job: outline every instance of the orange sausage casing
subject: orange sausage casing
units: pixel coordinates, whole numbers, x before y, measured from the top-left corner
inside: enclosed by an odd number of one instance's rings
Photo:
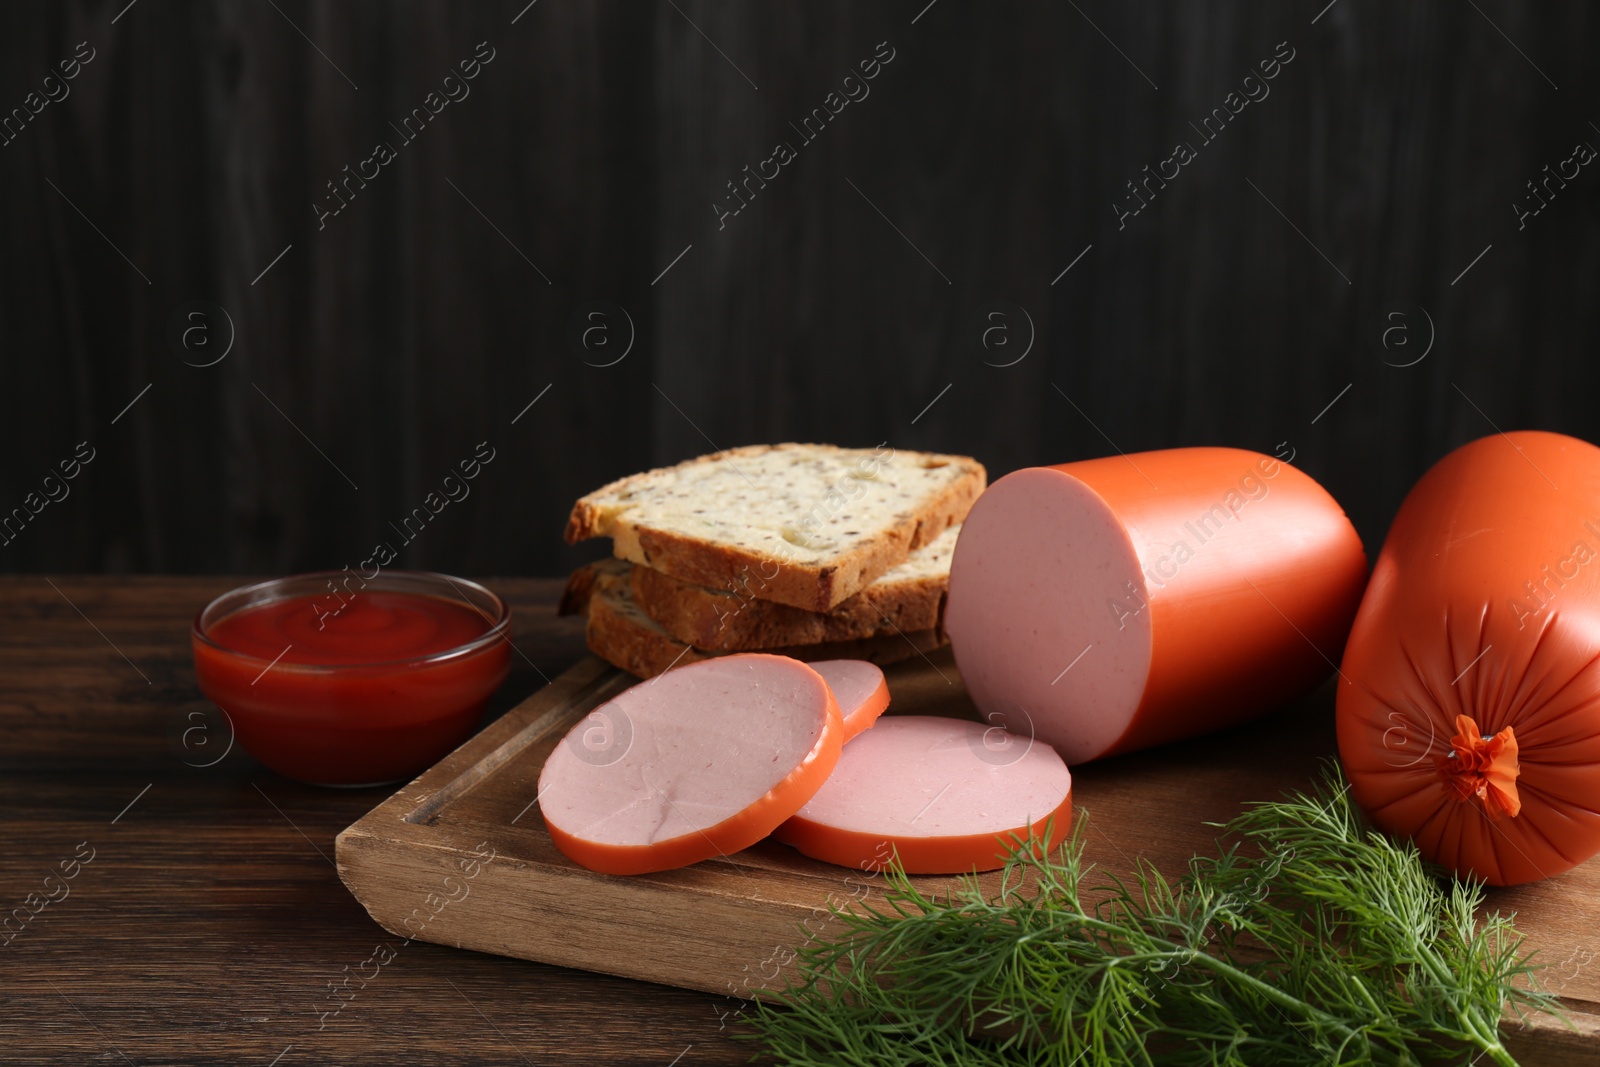
[[[1366,580],[1366,561],[1358,535],[1333,497],[1308,475],[1271,457],[1239,449],[1206,447],[1147,452],[1016,471],[994,483],[973,506],[953,555],[946,621],[958,666],[973,700],[991,723],[1049,742],[1072,764],[1232,726],[1280,707],[1332,674]]]
[[[1442,458],[1408,493],[1380,554],[1345,651],[1337,705],[1339,748],[1355,798],[1380,829],[1413,839],[1428,860],[1494,884],[1518,884],[1563,872],[1600,850],[1600,543],[1600,449],[1574,438],[1549,432],[1523,431],[1477,439]]]

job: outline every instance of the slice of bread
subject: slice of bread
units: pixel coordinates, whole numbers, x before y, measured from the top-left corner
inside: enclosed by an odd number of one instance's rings
[[[600,568],[593,582],[587,606],[586,640],[591,651],[616,666],[642,678],[650,678],[671,668],[728,653],[699,649],[674,639],[633,602],[627,576]],[[803,660],[842,659],[864,659],[881,665],[908,659],[942,647],[947,642],[942,633],[927,630],[853,641],[830,642],[762,650]]]
[[[620,479],[578,500],[564,533],[568,543],[596,536],[611,536],[615,555],[698,585],[719,588],[762,582],[761,598],[816,612],[828,612],[962,520],[987,483],[984,468],[970,457],[793,443],[738,448]]]
[[[612,557],[582,565],[570,575],[558,604],[558,616],[586,614],[597,590],[603,586],[627,585],[633,564]]]
[[[675,639],[705,650],[750,650],[877,637],[941,628],[951,558],[960,528],[959,524],[947,529],[929,544],[913,552],[907,560],[824,614],[764,599],[764,584],[757,574],[744,582],[715,589],[682,581],[649,567],[633,566],[630,575],[632,596],[637,605]]]

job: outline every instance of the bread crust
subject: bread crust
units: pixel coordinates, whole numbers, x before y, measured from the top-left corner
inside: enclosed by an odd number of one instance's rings
[[[585,613],[592,598],[596,585],[607,576],[613,577],[625,576],[630,565],[623,561],[612,559],[604,559],[579,566],[569,577],[558,604],[557,616],[568,616]]]
[[[856,451],[828,446],[791,444],[746,446],[619,479],[577,501],[570,515],[564,536],[569,543],[595,536],[612,536],[614,555],[696,585],[720,588],[758,576],[763,584],[762,598],[813,612],[829,612],[965,517],[987,482],[983,465],[968,457],[930,453],[905,452],[896,454],[927,466],[957,466],[959,475],[916,507],[896,514],[891,523],[871,538],[825,563],[796,561],[730,544],[711,542],[676,532],[629,521],[626,509],[603,506],[600,499],[639,489],[668,472],[711,462],[726,462],[787,449],[829,450],[840,453]]]
[[[632,603],[627,581],[603,575],[595,584],[588,606],[586,637],[590,650],[617,667],[646,679],[677,666],[731,653],[699,649],[679,641],[648,619]],[[804,660],[849,658],[864,659],[881,665],[897,662],[933,651],[947,643],[941,632],[925,630],[855,640],[771,648],[761,650]]]
[[[888,584],[876,581],[824,614],[764,599],[765,590],[759,578],[732,588],[715,589],[687,582],[649,567],[634,565],[629,575],[634,602],[677,641],[710,651],[749,650],[862,639],[941,628],[948,576],[930,576]]]

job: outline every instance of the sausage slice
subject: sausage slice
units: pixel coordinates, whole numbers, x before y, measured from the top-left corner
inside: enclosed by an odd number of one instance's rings
[[[838,704],[821,675],[797,660],[766,654],[741,654],[715,658],[671,671],[629,689],[582,719],[552,751],[540,774],[538,798],[543,816],[555,845],[574,862],[603,873],[636,874],[685,866],[718,855],[729,855],[759,842],[812,797],[837,764],[844,730]]]
[[[925,716],[890,716],[846,745],[837,767],[822,788],[773,836],[811,857],[876,873],[884,869],[895,855],[907,873],[957,873],[998,868],[1015,845],[1015,838],[1042,840],[1049,825],[1047,848],[1054,848],[1066,837],[1071,821],[1071,772],[1049,745],[1019,737],[999,738],[997,729],[965,720]]]
[[[816,661],[809,663],[827,682],[840,708],[844,727],[843,739],[848,741],[863,731],[872,727],[890,703],[890,692],[883,671],[877,665],[863,660],[841,659]]]

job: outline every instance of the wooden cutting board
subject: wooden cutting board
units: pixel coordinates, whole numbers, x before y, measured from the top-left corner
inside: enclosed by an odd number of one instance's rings
[[[588,656],[339,835],[336,865],[345,884],[381,926],[399,936],[700,990],[728,998],[729,1011],[761,990],[780,986],[791,972],[795,948],[811,935],[828,933],[831,905],[882,899],[876,878],[814,861],[774,842],[681,870],[629,877],[598,875],[573,864],[554,848],[535,802],[538,776],[547,756],[574,723],[637,679]],[[1085,766],[1074,771],[1076,818],[1087,819],[1086,857],[1103,870],[1127,875],[1142,856],[1171,877],[1182,873],[1191,854],[1211,849],[1216,831],[1206,823],[1226,821],[1246,803],[1313,787],[1322,760],[1335,753],[1331,685],[1274,717],[1227,733]],[[1546,966],[1545,983],[1569,1003],[1575,1028],[1542,1018],[1507,1036],[1526,1063],[1593,1064],[1600,1056],[1600,860],[1552,880],[1491,893],[1490,906],[1517,912],[1519,925]],[[976,717],[947,651],[887,668],[893,699],[890,712]],[[939,890],[952,879],[918,878],[924,888]]]

